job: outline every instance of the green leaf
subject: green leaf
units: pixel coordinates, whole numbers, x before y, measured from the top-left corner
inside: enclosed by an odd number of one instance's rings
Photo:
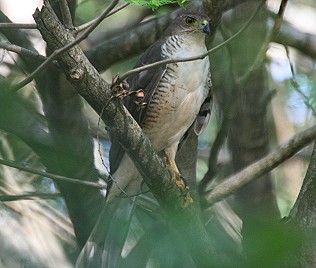
[[[127,2],[142,6],[146,6],[152,9],[155,9],[161,6],[174,3],[178,3],[179,6],[184,7],[185,3],[189,1],[187,0],[176,0],[178,1],[172,0],[126,0],[126,2]]]

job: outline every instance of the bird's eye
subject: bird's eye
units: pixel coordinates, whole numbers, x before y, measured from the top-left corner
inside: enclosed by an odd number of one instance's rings
[[[188,25],[193,25],[196,21],[196,19],[192,17],[186,17],[185,19],[185,23]]]

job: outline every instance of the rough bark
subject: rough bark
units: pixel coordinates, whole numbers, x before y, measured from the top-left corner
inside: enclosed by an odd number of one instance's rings
[[[316,237],[315,233],[316,229],[316,203],[315,199],[316,195],[316,145],[314,144],[312,155],[308,169],[304,179],[303,184],[298,197],[295,204],[290,213],[286,221],[288,225],[289,224],[294,228],[294,232],[300,236],[302,242],[296,256],[291,256],[295,258],[290,259],[290,263],[289,266],[294,267],[315,267],[316,263]]]

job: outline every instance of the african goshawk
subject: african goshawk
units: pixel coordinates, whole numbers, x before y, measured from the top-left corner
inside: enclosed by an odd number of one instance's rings
[[[190,127],[194,125],[195,133],[200,134],[206,126],[211,106],[211,96],[210,91],[211,87],[209,69],[210,65],[208,57],[199,60],[173,63],[156,67],[131,76],[127,80],[131,91],[143,90],[145,107],[141,107],[130,97],[125,98],[124,103],[131,114],[142,128],[145,134],[152,143],[156,151],[167,156],[168,163],[175,173],[179,173],[175,161],[175,157],[179,143]],[[134,196],[141,191],[142,179],[132,161],[119,144],[113,136],[110,154],[111,172],[114,181],[107,194],[107,204],[81,256],[81,266],[91,265],[95,267],[107,267],[116,262],[116,258],[120,256],[124,240],[126,236],[135,205],[135,201],[126,196]],[[210,33],[209,18],[205,14],[184,12],[176,18],[158,41],[148,48],[139,61],[136,67],[170,58],[174,59],[200,55],[206,52],[205,36]]]

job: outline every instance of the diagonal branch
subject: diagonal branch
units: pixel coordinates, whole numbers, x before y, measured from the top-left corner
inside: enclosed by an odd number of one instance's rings
[[[84,30],[89,27],[99,19],[99,17],[96,18],[79,26],[75,27],[75,31],[78,32],[80,32]],[[115,8],[107,14],[109,15],[107,16],[110,16],[116,13],[129,5],[131,4],[129,3],[125,2],[127,3],[122,4],[119,6]]]
[[[212,190],[207,194],[206,199],[209,205],[213,204],[225,198],[234,193],[239,189],[245,185],[258,178],[262,175],[270,171],[291,157],[314,140],[315,140],[316,136],[316,125],[313,126],[299,133],[294,136],[287,142],[282,145],[280,145],[277,149],[261,159],[245,168],[236,174],[231,176],[218,185]]]

